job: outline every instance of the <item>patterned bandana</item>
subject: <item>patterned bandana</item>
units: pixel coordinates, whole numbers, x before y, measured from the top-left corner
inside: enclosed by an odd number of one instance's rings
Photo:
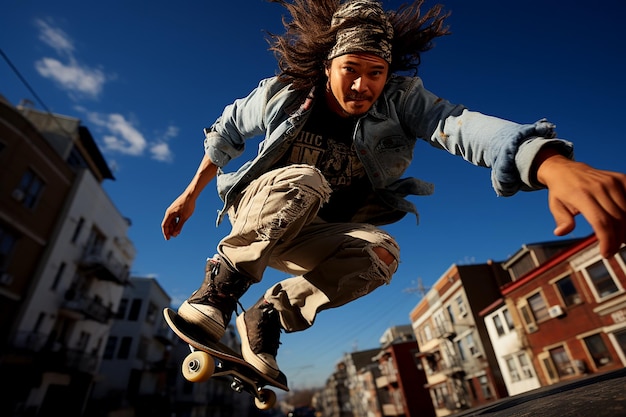
[[[392,59],[391,44],[393,37],[393,28],[380,4],[374,0],[352,0],[345,3],[334,13],[331,23],[331,28],[339,27],[335,44],[328,55],[328,61],[343,54],[362,52],[369,53],[379,56],[390,63]]]

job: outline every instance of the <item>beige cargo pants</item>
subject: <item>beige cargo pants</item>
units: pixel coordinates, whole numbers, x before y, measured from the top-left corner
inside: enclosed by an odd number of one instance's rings
[[[293,165],[266,173],[251,183],[228,213],[233,230],[218,244],[218,252],[230,262],[238,271],[251,277],[257,282],[261,281],[265,268],[268,266],[295,276],[276,284],[266,291],[265,297],[280,314],[282,325],[287,332],[301,331],[312,325],[318,312],[340,306],[369,293],[381,285],[389,282],[398,265],[399,247],[391,236],[373,225],[356,223],[328,223],[315,216],[321,206],[327,200],[332,190],[319,170],[307,165]],[[382,252],[385,256],[377,256]]]

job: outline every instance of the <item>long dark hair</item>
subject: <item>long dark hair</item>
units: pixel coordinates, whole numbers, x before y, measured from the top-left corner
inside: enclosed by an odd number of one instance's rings
[[[328,53],[335,43],[337,28],[330,28],[332,16],[341,4],[341,0],[269,0],[286,8],[291,18],[283,17],[285,32],[281,35],[269,33],[270,50],[274,52],[278,62],[280,80],[291,84],[294,89],[308,89],[325,80],[324,68]],[[395,31],[392,43],[392,61],[389,72],[410,71],[416,73],[421,60],[421,53],[431,49],[435,38],[449,34],[449,28],[443,24],[450,13],[443,13],[443,6],[435,5],[422,15],[421,8],[424,0],[415,0],[411,5],[404,4],[394,11],[386,12]]]

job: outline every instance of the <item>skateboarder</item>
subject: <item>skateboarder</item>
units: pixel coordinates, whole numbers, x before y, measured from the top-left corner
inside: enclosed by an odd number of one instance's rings
[[[572,143],[557,138],[552,124],[545,120],[524,125],[488,116],[451,103],[426,90],[418,77],[399,76],[395,73],[417,68],[421,53],[430,49],[432,40],[448,33],[440,5],[421,13],[422,0],[418,0],[402,13],[385,12],[375,0],[353,0],[340,4],[338,0],[274,0],[286,7],[291,16],[284,34],[271,36],[271,48],[277,55],[280,75],[263,80],[249,95],[230,104],[210,128],[205,129],[204,156],[190,184],[167,209],[161,227],[166,240],[177,236],[194,210],[196,200],[207,184],[217,177],[217,190],[224,203],[218,222],[227,214],[233,229],[218,243],[217,256],[208,261],[203,283],[179,308],[178,314],[216,340],[221,337],[239,299],[252,284],[260,281],[267,266],[289,273],[292,277],[270,287],[257,303],[236,318],[244,358],[263,373],[274,376],[280,371],[276,361],[280,332],[302,331],[312,325],[318,312],[350,302],[389,282],[401,259],[395,239],[377,226],[397,222],[407,213],[418,214],[414,206],[405,196],[431,194],[432,186],[417,179],[402,177],[410,163],[417,138],[492,171],[492,185],[498,195],[509,196],[519,192],[548,188],[549,206],[556,223],[555,235],[562,236],[575,229],[574,217],[582,213],[597,234],[601,255],[611,257],[626,240],[626,174],[598,170],[572,159]],[[242,153],[246,140],[264,134],[257,156],[235,172],[226,172],[228,162]]]

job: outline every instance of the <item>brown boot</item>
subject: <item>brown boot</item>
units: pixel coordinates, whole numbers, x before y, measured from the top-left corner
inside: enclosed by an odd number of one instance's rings
[[[216,341],[221,339],[236,307],[238,299],[243,295],[252,283],[250,278],[236,271],[223,259],[218,254],[211,259],[207,260],[204,283],[178,308],[178,314],[184,319],[202,329],[212,339]]]
[[[236,323],[242,344],[242,355],[244,359],[262,373],[270,376],[275,379],[280,373],[276,360],[277,353],[280,343],[280,338],[281,326],[279,314],[272,305],[262,298],[255,305],[237,317]]]

